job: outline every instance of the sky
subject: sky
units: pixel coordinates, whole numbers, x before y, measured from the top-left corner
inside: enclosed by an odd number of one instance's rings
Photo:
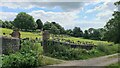
[[[13,21],[18,13],[21,12],[25,12],[32,16],[35,20],[36,21],[37,19],[41,19],[44,24],[46,21],[59,23],[61,25],[66,29],[73,29],[75,27],[79,27],[83,30],[85,30],[89,28],[100,28],[104,27],[104,26],[108,20],[112,18],[112,16],[113,12],[118,10],[118,7],[115,6],[114,3],[115,2],[119,0],[113,0],[115,1],[109,0],[58,0],[39,0],[14,0],[16,1],[10,0],[1,0],[0,5],[0,19],[4,21],[6,20]]]

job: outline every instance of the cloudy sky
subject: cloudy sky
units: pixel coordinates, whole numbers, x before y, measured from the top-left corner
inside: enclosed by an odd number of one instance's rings
[[[63,0],[59,0],[61,1],[59,2],[56,0],[40,0],[42,1],[34,0],[18,0],[14,1],[10,0],[1,0],[0,5],[0,19],[5,20],[14,20],[14,19],[19,12],[25,12],[33,16],[36,21],[36,19],[40,19],[44,22],[43,23],[47,21],[53,21],[58,23],[67,29],[73,29],[75,26],[80,27],[84,30],[89,28],[91,27],[95,28],[99,28],[103,27],[110,18],[112,18],[112,13],[117,10],[117,7],[114,6],[114,2],[118,0],[111,1],[113,0],[90,0],[71,0],[67,1]]]

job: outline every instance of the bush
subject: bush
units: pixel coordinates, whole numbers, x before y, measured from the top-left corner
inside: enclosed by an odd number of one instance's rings
[[[6,55],[7,56],[3,56],[3,63],[2,68],[21,68],[32,67],[36,66],[36,57],[34,56],[31,55],[33,54],[28,53],[25,55],[24,55],[20,53],[15,53],[17,54],[12,54],[8,56]]]
[[[71,60],[80,59],[84,59],[84,57],[81,57],[86,54],[87,54],[87,50],[79,48],[71,48],[68,46],[66,46],[58,44],[53,45],[52,42],[50,45],[50,42],[48,46],[47,44],[47,53],[44,55],[48,56],[60,59],[67,60]]]
[[[118,51],[118,45],[112,44],[111,45],[113,46],[110,46],[106,44],[99,43],[97,47],[98,50],[105,53],[106,54],[111,54],[119,52]]]
[[[42,53],[42,51],[43,51],[41,46],[39,46],[41,45],[37,43],[33,43],[28,41],[24,41],[21,45],[21,50],[18,52],[14,54],[6,55],[3,56],[3,63],[2,68],[29,68],[39,66],[41,65],[41,62],[39,57]]]

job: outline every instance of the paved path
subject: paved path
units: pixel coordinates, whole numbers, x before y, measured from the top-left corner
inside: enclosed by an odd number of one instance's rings
[[[49,65],[48,68],[52,68],[58,66],[56,67],[65,66],[106,66],[111,64],[114,63],[118,62],[118,54],[111,54],[113,55],[109,55],[95,58],[84,60],[78,60],[68,61],[65,63],[52,65]]]

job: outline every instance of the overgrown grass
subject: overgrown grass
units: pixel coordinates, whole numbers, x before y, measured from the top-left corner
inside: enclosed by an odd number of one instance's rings
[[[95,57],[103,56],[112,54],[117,53],[118,53],[118,47],[119,45],[118,44],[108,45],[107,45],[103,43],[99,43],[96,48],[95,46],[93,49],[89,50],[78,48],[73,48],[66,46],[58,44],[54,45],[53,46],[51,42],[51,45],[50,42],[48,46],[47,44],[47,49],[48,53],[45,54],[48,56],[49,56],[60,59],[67,60],[74,60],[87,59]]]
[[[2,56],[0,54],[0,68],[2,67]]]
[[[120,64],[118,63],[113,63],[115,64],[111,64],[105,68],[120,68]]]
[[[42,66],[46,65],[50,65],[55,64],[64,63],[65,61],[57,59],[50,57],[46,56],[42,56],[42,59],[40,56],[41,60],[41,64]]]

